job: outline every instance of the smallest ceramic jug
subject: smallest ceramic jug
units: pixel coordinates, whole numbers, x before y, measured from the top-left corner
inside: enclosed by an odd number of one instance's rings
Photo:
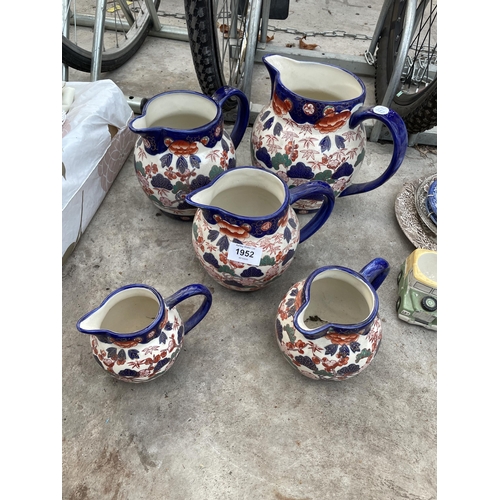
[[[381,258],[376,258],[364,267],[359,273],[348,268],[339,266],[328,266],[317,269],[308,278],[293,285],[279,305],[275,328],[279,346],[288,361],[303,375],[313,379],[339,381],[355,376],[368,367],[378,350],[382,337],[381,322],[378,316],[379,303],[376,291],[389,273],[389,263]]]
[[[122,381],[138,383],[150,381],[165,373],[173,364],[181,349],[185,335],[203,319],[211,307],[212,299],[210,291],[202,284],[192,284],[181,289],[167,299],[163,299],[159,292],[150,286],[139,284],[132,284],[120,288],[113,292],[95,309],[83,316],[77,323],[76,327],[79,332],[89,335],[94,359],[107,373]],[[175,307],[179,303],[196,295],[204,295],[204,301],[184,324]]]
[[[134,166],[139,183],[145,193],[155,206],[168,216],[183,220],[191,220],[196,210],[185,201],[186,194],[207,184],[220,173],[236,166],[236,150],[245,132],[249,118],[249,103],[245,94],[238,89],[226,86],[219,89],[210,97],[197,92],[177,90],[165,92],[152,98],[146,103],[142,115],[132,120],[129,124],[130,130],[138,135],[134,151]],[[236,120],[230,134],[225,130],[222,107],[229,98],[236,98],[238,105]]]

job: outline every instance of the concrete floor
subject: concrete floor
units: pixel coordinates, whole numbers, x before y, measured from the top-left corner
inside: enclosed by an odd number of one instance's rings
[[[62,487],[63,499],[276,500],[356,499],[379,500],[384,499],[427,500],[436,498],[436,363],[437,333],[399,321],[395,312],[398,267],[414,248],[399,227],[393,205],[404,183],[437,172],[436,149],[410,147],[398,173],[383,186],[369,193],[339,199],[328,222],[315,235],[298,247],[295,260],[283,276],[267,288],[247,295],[222,288],[206,274],[191,251],[191,224],[161,216],[139,187],[130,156],[68,262],[62,267],[62,408],[63,412]],[[273,330],[278,305],[290,286],[321,266],[336,264],[359,270],[377,256],[387,259],[393,269],[378,291],[384,339],[372,365],[357,377],[339,383],[311,381],[292,369],[279,350]],[[93,361],[88,337],[77,332],[75,322],[115,289],[131,282],[152,285],[166,297],[189,283],[202,283],[211,289],[214,303],[206,318],[186,337],[182,352],[173,367],[159,379],[143,385],[124,384],[111,378]],[[125,93],[150,96],[168,89],[199,89],[186,42],[149,38],[137,56],[123,68],[102,77],[113,79]],[[387,166],[392,152],[392,144],[369,143],[359,180],[375,176]],[[322,0],[325,8],[360,12],[368,34],[373,31],[380,1],[372,2],[372,13],[366,6]],[[250,127],[237,151],[237,165],[250,165]],[[257,66],[253,91],[269,96],[269,79],[259,77]],[[195,298],[177,307],[186,318],[198,303]],[[362,53],[368,42],[351,41],[349,49]],[[344,29],[354,15],[343,17],[340,26],[330,24],[326,29]],[[69,81],[88,81],[88,76],[71,71]],[[310,20],[316,30],[326,14]],[[293,0],[296,11],[305,0]]]

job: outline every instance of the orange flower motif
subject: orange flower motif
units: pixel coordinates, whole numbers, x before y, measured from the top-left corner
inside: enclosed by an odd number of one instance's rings
[[[292,162],[295,161],[298,156],[298,145],[294,144],[294,142],[293,141],[289,141],[285,146],[285,152],[289,157],[292,161]]]
[[[285,308],[280,308],[278,311],[280,319],[282,320],[286,320],[288,317],[288,310]]]
[[[283,115],[287,113],[292,109],[293,105],[291,101],[288,98],[283,101],[275,94],[273,96],[272,103],[273,109],[275,113],[279,116]]]
[[[297,340],[294,345],[295,349],[298,349],[298,351],[300,354],[304,354],[304,348],[307,347],[307,344],[301,340]]]
[[[228,153],[224,150],[221,155],[220,160],[220,166],[223,168],[227,168],[228,162]]]
[[[168,146],[171,152],[179,156],[186,156],[195,154],[198,150],[198,147],[196,143],[193,143],[182,140],[178,140],[171,143]]]
[[[114,340],[114,344],[115,344],[120,347],[124,348],[128,348],[136,346],[140,341],[140,338],[134,338],[136,339],[128,340]]]
[[[314,126],[317,130],[324,134],[336,131],[342,127],[347,121],[351,115],[350,111],[346,110],[337,113],[332,109],[325,111],[325,116],[316,122]]]
[[[261,229],[262,231],[266,231],[270,229],[272,225],[273,224],[269,221],[268,221],[263,224],[262,223]]]
[[[332,333],[324,336],[334,344],[343,345],[347,345],[351,343],[356,341],[358,339],[359,335],[354,334],[348,335],[336,333]]]
[[[244,224],[241,226],[237,226],[229,224],[222,219],[219,215],[214,215],[214,218],[219,226],[220,232],[228,236],[240,238],[245,238],[249,236],[251,228],[248,224]]]

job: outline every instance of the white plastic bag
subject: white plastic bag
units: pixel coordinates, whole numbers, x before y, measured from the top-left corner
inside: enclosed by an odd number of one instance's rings
[[[62,242],[63,264],[69,256],[97,210],[133,147],[135,136],[128,128],[128,122],[133,117],[133,113],[122,92],[112,80],[101,80],[96,82],[87,83],[79,82],[68,82],[66,86],[74,88],[74,100],[70,106],[62,125]]]

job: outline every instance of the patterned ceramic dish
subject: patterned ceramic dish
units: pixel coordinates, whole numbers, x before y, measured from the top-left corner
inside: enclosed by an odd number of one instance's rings
[[[429,217],[434,223],[437,227],[437,180],[433,181],[429,187],[426,202]]]
[[[403,232],[415,247],[431,250],[437,250],[437,239],[436,234],[431,231],[423,222],[417,211],[415,201],[417,188],[422,184],[422,179],[418,179],[404,184],[402,190],[396,198],[395,203],[395,212],[397,220]]]
[[[437,226],[434,222],[429,215],[429,211],[427,205],[427,201],[429,189],[430,185],[437,179],[437,175],[433,174],[422,181],[418,184],[415,192],[415,196],[414,201],[416,210],[421,220],[425,225],[429,229],[437,236]]]

